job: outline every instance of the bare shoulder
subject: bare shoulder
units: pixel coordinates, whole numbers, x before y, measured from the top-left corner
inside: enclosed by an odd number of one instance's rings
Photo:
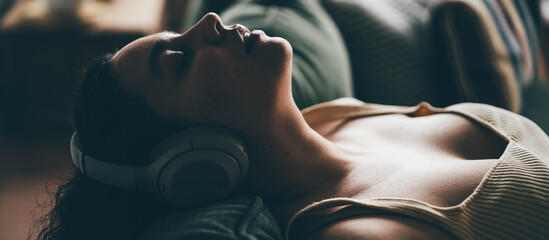
[[[341,240],[354,239],[435,239],[440,240],[453,239],[451,235],[442,229],[436,226],[420,221],[404,217],[388,215],[372,215],[346,219],[332,224],[314,232],[307,238],[309,240],[316,239],[320,240],[325,239],[339,239]]]

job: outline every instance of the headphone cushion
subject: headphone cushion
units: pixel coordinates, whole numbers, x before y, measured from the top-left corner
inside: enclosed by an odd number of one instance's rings
[[[218,201],[223,199],[229,196],[239,183],[241,174],[238,170],[239,166],[236,160],[231,156],[225,152],[214,149],[202,149],[181,154],[165,165],[158,177],[158,187],[160,194],[164,199],[173,204],[184,207],[191,207],[195,205]]]

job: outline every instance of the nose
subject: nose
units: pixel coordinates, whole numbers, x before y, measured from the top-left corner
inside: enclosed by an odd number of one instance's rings
[[[179,36],[178,39],[185,41],[189,40],[194,43],[199,43],[204,42],[209,44],[213,44],[217,43],[221,41],[222,37],[223,26],[220,18],[217,14],[213,13],[207,13],[201,20],[188,30]]]

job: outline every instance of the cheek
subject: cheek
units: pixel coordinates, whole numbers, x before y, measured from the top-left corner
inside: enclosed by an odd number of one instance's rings
[[[193,79],[190,82],[197,95],[203,95],[209,98],[215,97],[216,98],[224,97],[244,86],[245,82],[243,80],[249,77],[241,62],[237,59],[226,55],[220,55],[216,57],[210,57],[197,60],[189,77]]]
[[[226,101],[233,99],[237,99],[246,96],[248,88],[255,88],[257,83],[262,81],[266,75],[261,68],[257,66],[257,61],[243,56],[237,56],[233,55],[229,52],[216,52],[201,56],[197,56],[193,65],[193,69],[191,75],[192,80],[190,84],[196,91],[200,91],[206,95],[211,94],[208,97],[220,98]]]
[[[240,112],[243,107],[243,102],[246,98],[245,94],[242,94],[247,85],[240,80],[245,78],[242,67],[233,59],[218,57],[220,58],[197,59],[192,69],[178,88],[181,105],[188,118],[201,122],[206,121],[214,121],[218,122],[231,117],[232,113]]]
[[[235,57],[229,54],[217,54],[219,55],[196,56],[191,71],[186,75],[178,89],[179,95],[180,116],[198,123],[236,125],[257,118],[264,109],[276,102],[276,93],[280,90],[278,85],[279,81],[275,74],[267,71],[281,72],[279,68],[272,69],[274,64],[251,59]],[[280,56],[285,57],[280,48],[276,49],[270,49]],[[271,57],[263,61],[274,61]],[[278,57],[276,61],[282,61]],[[259,65],[259,63],[265,64],[265,66]]]
[[[215,84],[226,82],[233,82],[242,77],[245,72],[245,65],[244,60],[226,51],[212,51],[201,55],[197,55],[194,60],[192,75],[198,79],[197,80],[201,82],[210,81]]]

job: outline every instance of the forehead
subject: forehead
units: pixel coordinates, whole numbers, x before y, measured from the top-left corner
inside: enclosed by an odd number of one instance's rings
[[[149,70],[148,64],[149,56],[151,50],[157,40],[169,37],[175,33],[162,32],[140,38],[128,44],[116,53],[111,60],[114,68],[115,73],[124,86],[128,87],[134,90],[139,89],[139,85],[146,83],[148,79],[153,78],[153,74]]]
[[[123,63],[127,60],[128,57],[133,58],[142,55],[145,57],[147,56],[150,50],[156,41],[160,39],[164,39],[169,37],[175,34],[170,32],[162,32],[142,37],[128,44],[121,49],[114,55],[112,60],[115,65]]]

